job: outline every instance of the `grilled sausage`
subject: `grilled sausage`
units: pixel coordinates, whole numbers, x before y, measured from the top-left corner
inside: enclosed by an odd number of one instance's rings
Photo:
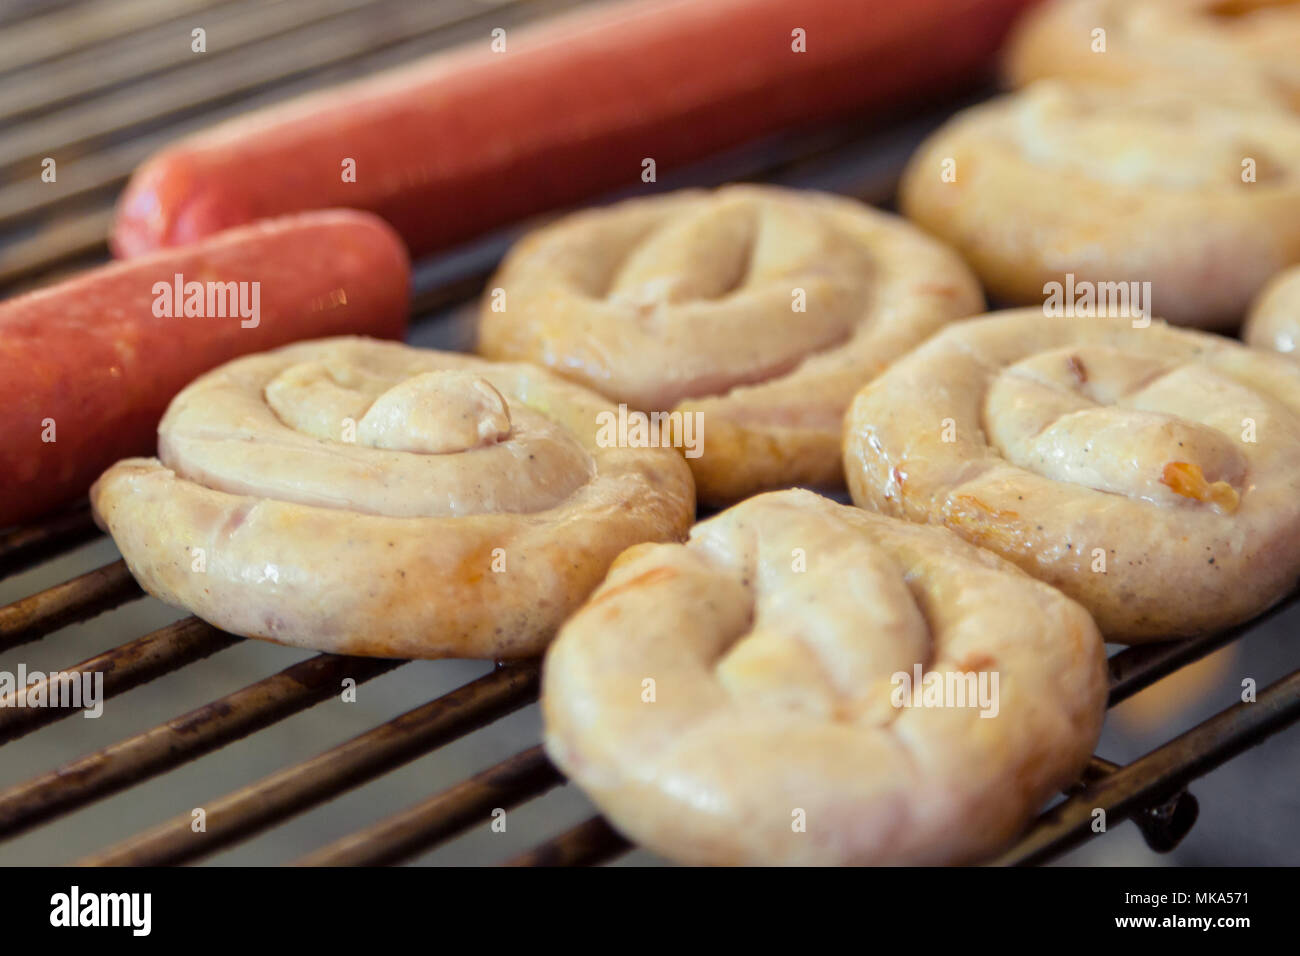
[[[30,519],[84,492],[103,469],[121,457],[153,451],[156,425],[169,400],[195,376],[235,357],[297,340],[349,332],[400,339],[405,330],[409,284],[408,260],[399,238],[375,216],[351,211],[327,211],[293,216],[231,231],[191,247],[98,268],[63,283],[0,303],[0,516],[0,527]]]
[[[648,0],[584,10],[507,38],[505,52],[492,52],[490,41],[433,56],[404,68],[233,120],[164,149],[136,172],[121,201],[111,243],[122,258],[187,242],[237,224],[296,210],[342,206],[374,211],[393,224],[416,256],[502,224],[606,190],[640,184],[646,158],[664,169],[780,129],[883,106],[954,87],[985,66],[1023,0],[738,0]]]

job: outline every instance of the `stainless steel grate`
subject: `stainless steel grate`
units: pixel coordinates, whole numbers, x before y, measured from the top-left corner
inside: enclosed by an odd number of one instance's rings
[[[396,2],[392,0],[129,0],[111,5],[67,1],[41,5],[24,1],[0,11],[0,118],[7,126],[0,153],[0,292],[9,293],[103,259],[113,196],[135,164],[163,141],[232,113],[411,58],[503,23],[509,25],[571,6],[578,0]],[[473,732],[535,701],[540,673],[535,662],[506,665],[340,744],[206,803],[207,831],[195,834],[186,814],[78,861],[91,865],[188,863],[251,837]],[[318,655],[0,792],[0,839],[9,838],[185,764],[334,696],[345,677],[363,683],[405,663]],[[1190,830],[1198,812],[1186,784],[1300,718],[1299,670],[1262,691],[1256,704],[1231,707],[1124,767],[1096,757],[1083,780],[996,863],[1044,863],[1089,837],[1092,809],[1104,807],[1112,821],[1134,819],[1152,848],[1168,851]],[[806,131],[754,145],[668,177],[661,188],[751,178],[829,189],[887,204],[903,160],[924,133],[968,99],[874,125]],[[494,808],[514,808],[564,782],[536,745],[295,861],[301,865],[384,864],[404,861],[485,822]],[[0,654],[127,603],[144,599],[121,560],[0,607]],[[63,670],[104,673],[104,696],[113,697],[242,642],[194,618],[185,618]],[[473,298],[509,239],[500,234],[417,266],[412,320],[448,343],[465,343],[457,309]],[[1290,609],[1294,598],[1247,626],[1209,637],[1126,650],[1110,658],[1112,706]],[[99,537],[84,503],[35,526],[0,532],[0,578],[33,568]],[[631,847],[597,816],[508,861],[511,865],[576,865],[609,861]],[[67,710],[0,708],[0,744],[8,743],[71,714]],[[198,64],[174,42],[198,17],[212,33],[214,51]],[[42,155],[55,155],[72,172],[54,189],[29,173]]]

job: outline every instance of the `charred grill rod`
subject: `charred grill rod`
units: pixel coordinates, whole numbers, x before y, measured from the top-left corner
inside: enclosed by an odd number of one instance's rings
[[[1108,661],[1110,684],[1109,706],[1114,706],[1171,673],[1229,644],[1300,603],[1300,589],[1256,618],[1220,632],[1183,640],[1133,646],[1111,656]]]
[[[93,522],[88,503],[84,502],[65,513],[54,516],[39,524],[17,528],[0,534],[0,579],[98,537],[100,533]]]
[[[6,651],[38,639],[64,626],[81,621],[143,596],[143,592],[132,578],[123,561],[119,560],[0,608],[0,651]]]
[[[553,866],[574,866],[593,865],[606,862],[632,849],[632,845],[602,817],[596,816],[522,854],[505,861],[502,865],[518,867]]]
[[[192,833],[190,815],[181,815],[102,852],[80,860],[78,865],[103,866],[138,865],[168,865],[190,861],[225,847],[385,773],[528,704],[535,698],[538,676],[536,663],[505,664],[484,676],[304,762],[285,769],[206,804],[206,832]]]
[[[473,826],[485,824],[495,809],[508,810],[563,783],[563,777],[545,756],[541,746],[535,746],[397,814],[339,840],[297,861],[300,866],[372,866],[399,863],[431,848]]]
[[[1203,775],[1300,718],[1300,671],[1295,672],[1264,689],[1253,703],[1242,702],[1230,707],[1134,762],[1118,770],[1047,811],[1021,841],[992,862],[999,865],[1024,865],[1041,863],[1080,844],[1093,834],[1094,809],[1105,810],[1107,828],[1128,818],[1145,807],[1154,807],[1158,811],[1176,815],[1178,809],[1162,810],[1191,780]]]
[[[536,695],[536,664],[501,668],[480,681],[514,686],[505,703],[495,702],[491,691],[464,710],[450,699],[473,690],[478,681],[325,754],[222,798],[207,834],[191,835],[188,819],[171,821],[100,855],[110,862],[167,863],[195,859],[314,805],[531,701]],[[328,696],[338,686],[324,686],[317,675],[312,688],[286,686],[277,691],[264,686],[282,680],[293,668],[137,737],[78,760],[58,771],[0,793],[0,835],[15,832],[185,762]],[[482,819],[481,802],[493,794],[499,805],[516,805],[561,781],[539,752],[528,751],[308,857],[301,862],[394,862],[430,847]],[[120,560],[0,609],[0,649],[16,646],[140,596]],[[238,640],[191,617],[66,669],[73,673],[105,673],[105,697],[113,696],[231,645]],[[1215,651],[1260,622],[1195,639],[1126,649],[1110,657],[1111,705],[1128,698],[1180,667]],[[1196,817],[1195,799],[1178,790],[1129,811],[1154,849],[1171,849],[1186,833]],[[0,742],[13,739],[74,711],[56,708],[0,708]],[[206,730],[178,750],[160,751],[158,746],[188,721]],[[1090,794],[1121,769],[1095,757],[1082,794]],[[294,667],[306,670],[355,660],[323,655]],[[567,859],[568,844],[538,847],[538,858]],[[372,677],[398,662],[353,661]],[[373,757],[355,748],[362,740],[387,740]],[[391,736],[395,723],[412,717],[421,729]],[[212,723],[212,717],[235,697],[234,712]],[[1264,616],[1280,613],[1298,600],[1294,596]],[[475,707],[505,707],[482,718]],[[369,837],[378,840],[372,849],[363,845]]]
[[[346,677],[359,684],[406,662],[398,660],[368,659],[322,654],[311,658],[188,713],[81,758],[31,780],[0,791],[0,837],[6,837],[172,769],[339,693]]]
[[[79,664],[60,670],[60,674],[103,674],[103,701],[111,698],[165,674],[213,654],[242,640],[219,630],[192,616],[96,656]],[[8,698],[0,698],[0,744],[16,739],[39,728],[78,713],[77,709],[66,707],[18,707]],[[50,692],[61,678],[49,673],[39,684],[46,691],[44,699],[51,699]]]

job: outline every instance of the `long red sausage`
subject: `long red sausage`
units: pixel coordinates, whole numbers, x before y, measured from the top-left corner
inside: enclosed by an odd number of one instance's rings
[[[361,82],[338,87],[232,121],[168,147],[139,169],[121,199],[112,244],[119,257],[184,243],[234,225],[294,210],[341,206],[373,210],[395,226],[416,256],[509,221],[641,180],[645,158],[664,169],[773,131],[950,89],[983,70],[1014,17],[1030,0],[637,0],[587,10],[505,36],[505,52],[493,52],[487,30],[482,41]],[[355,161],[355,182],[345,181],[345,163]]]
[[[0,527],[29,519],[83,493],[106,467],[123,456],[153,452],[157,422],[172,397],[195,376],[233,358],[297,340],[350,332],[399,339],[405,332],[409,290],[409,264],[400,239],[376,216],[352,211],[325,211],[292,216],[230,231],[194,246],[96,269],[54,286],[0,304]]]

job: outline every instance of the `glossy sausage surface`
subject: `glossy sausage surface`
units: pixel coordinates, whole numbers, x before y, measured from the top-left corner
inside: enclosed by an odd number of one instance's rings
[[[646,158],[663,170],[781,129],[871,109],[889,108],[958,86],[984,70],[1014,16],[1027,0],[637,0],[585,9],[539,26],[507,31],[504,52],[493,52],[487,28],[481,41],[369,79],[326,90],[231,121],[168,147],[137,170],[120,204],[112,244],[119,257],[184,243],[234,225],[295,210],[341,206],[371,210],[393,224],[416,256],[500,225],[619,187],[639,187]],[[355,181],[344,180],[347,162],[355,162]]]
[[[406,328],[410,271],[402,242],[382,221],[366,213],[337,210],[291,216],[227,232],[193,246],[98,268],[51,287],[0,303],[0,527],[30,519],[85,492],[94,479],[118,458],[154,452],[156,425],[171,398],[195,376],[235,357],[297,340],[349,333],[400,339]]]

